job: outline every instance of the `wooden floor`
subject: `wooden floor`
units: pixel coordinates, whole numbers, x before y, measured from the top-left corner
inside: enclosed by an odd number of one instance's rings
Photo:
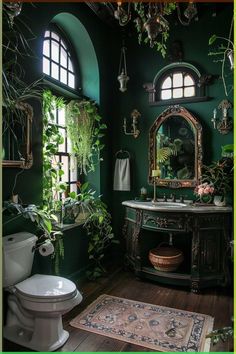
[[[147,352],[154,351],[143,347],[134,345],[118,340],[95,334],[71,327],[68,322],[83,310],[101,294],[108,294],[144,302],[207,314],[214,317],[214,328],[220,328],[231,325],[231,317],[233,313],[233,303],[232,292],[229,288],[207,289],[200,294],[195,294],[186,289],[179,287],[164,286],[159,284],[136,279],[133,273],[117,269],[110,277],[104,278],[94,282],[86,282],[78,286],[83,295],[83,302],[65,315],[63,320],[65,329],[70,332],[70,337],[63,347],[62,346],[57,352]],[[233,339],[229,341],[212,346],[210,351],[217,352],[233,352]],[[5,340],[3,351],[31,351]]]

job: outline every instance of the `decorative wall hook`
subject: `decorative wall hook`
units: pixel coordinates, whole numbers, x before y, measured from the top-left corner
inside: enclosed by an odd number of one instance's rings
[[[213,116],[211,120],[211,121],[213,124],[214,129],[217,129],[220,133],[224,135],[229,133],[232,129],[233,124],[231,120],[229,120],[228,111],[232,107],[231,103],[227,100],[222,100],[218,107],[219,110],[222,110],[222,118],[218,120],[217,117],[217,111],[216,107],[213,111]]]
[[[124,120],[123,127],[125,135],[131,135],[135,138],[137,138],[139,136],[140,132],[137,128],[138,122],[138,118],[142,117],[141,116],[137,109],[134,109],[131,113],[132,122],[131,126],[131,130],[129,133],[127,130],[127,122],[125,117]]]

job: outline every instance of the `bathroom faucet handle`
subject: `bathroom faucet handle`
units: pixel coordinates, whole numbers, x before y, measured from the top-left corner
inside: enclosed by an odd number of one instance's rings
[[[180,202],[183,203],[184,201],[184,195],[180,195]]]
[[[164,202],[167,202],[167,195],[165,194],[164,193],[163,198]]]

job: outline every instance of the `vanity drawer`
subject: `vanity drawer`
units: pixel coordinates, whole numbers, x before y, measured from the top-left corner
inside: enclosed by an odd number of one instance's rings
[[[177,214],[173,215],[173,213],[168,214],[168,213],[147,212],[145,210],[143,214],[142,224],[142,228],[153,230],[177,231],[187,231],[187,218],[185,214]]]
[[[126,210],[126,219],[132,221],[136,221],[136,209],[127,207]]]

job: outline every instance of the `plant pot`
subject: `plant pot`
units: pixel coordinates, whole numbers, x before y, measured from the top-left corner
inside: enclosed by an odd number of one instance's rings
[[[87,211],[81,211],[77,216],[75,220],[76,223],[83,223],[87,220],[90,215],[91,214]]]
[[[200,196],[200,202],[202,203],[211,204],[213,200],[213,196],[209,194],[205,195]]]
[[[179,266],[182,262],[184,258],[183,256],[183,252],[180,250],[170,246],[166,246],[164,247],[158,246],[158,247],[149,251],[149,259],[152,264],[156,270],[161,271],[168,272],[175,271]]]
[[[226,205],[226,200],[225,196],[215,195],[213,201],[215,206],[217,206],[221,207]]]

